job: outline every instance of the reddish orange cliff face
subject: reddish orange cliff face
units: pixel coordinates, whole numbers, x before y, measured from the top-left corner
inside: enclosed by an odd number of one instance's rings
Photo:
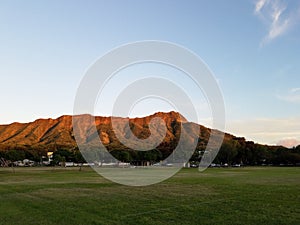
[[[76,146],[76,144],[73,133],[72,116],[65,115],[55,119],[39,119],[33,122],[27,123],[14,123],[7,125],[0,125],[0,145],[26,145],[30,146],[37,145],[43,145],[54,144],[70,146]],[[173,111],[168,113],[159,112],[149,116],[129,119],[130,128],[134,135],[141,139],[145,139],[150,135],[149,124],[152,118],[160,117],[165,123],[167,128],[167,134],[164,141],[168,142],[174,139],[178,135],[180,134],[180,123],[189,123],[186,119],[178,113]],[[105,144],[110,144],[117,141],[112,128],[111,122],[112,118],[110,117],[105,117],[97,116],[94,118],[86,114],[87,120],[94,119],[101,141]],[[114,117],[115,121],[121,124],[126,122],[126,119],[119,117]],[[85,138],[90,142],[97,141],[90,137]],[[124,132],[130,132],[124,129]],[[90,125],[90,122],[86,123]]]
[[[0,125],[0,149],[13,149],[17,147],[26,148],[51,149],[56,146],[71,148],[75,148],[77,144],[75,140],[73,129],[73,116],[66,115],[55,119],[39,119],[33,122],[27,123],[14,123],[7,125]],[[151,137],[159,137],[160,131],[150,132],[149,125],[151,120],[158,117],[162,119],[166,127],[166,135],[160,145],[161,149],[169,149],[174,147],[178,141],[180,136],[184,134],[185,140],[193,142],[198,141],[200,146],[205,146],[209,138],[211,130],[203,126],[187,121],[179,112],[159,112],[145,117],[137,118],[130,118],[128,123],[128,118],[117,117],[113,117],[118,127],[118,131],[124,137],[129,138],[133,135],[140,139],[147,139],[151,134]],[[98,116],[94,117],[90,115],[78,115],[74,118],[80,117],[80,126],[85,126],[84,131],[80,135],[82,143],[98,146],[99,140],[110,149],[118,148],[122,146],[116,135],[112,125],[112,117],[104,117]],[[226,133],[224,141],[233,139],[235,137]],[[97,132],[93,129],[89,129],[92,124],[96,125]]]

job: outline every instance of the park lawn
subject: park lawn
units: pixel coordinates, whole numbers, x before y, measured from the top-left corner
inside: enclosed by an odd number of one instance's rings
[[[144,225],[151,224],[280,224],[300,224],[300,167],[256,167],[234,168],[210,168],[201,173],[196,169],[184,169],[168,180],[158,184],[144,187],[135,187],[125,186],[113,183],[103,178],[89,168],[85,168],[81,171],[76,168],[56,168],[45,167],[41,168],[15,168],[15,174],[11,168],[0,168],[0,224],[6,225],[13,224],[85,224],[140,224]]]

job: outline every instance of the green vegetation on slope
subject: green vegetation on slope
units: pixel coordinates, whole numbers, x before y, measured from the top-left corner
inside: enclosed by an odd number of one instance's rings
[[[129,120],[129,124],[126,118],[114,118],[119,128],[115,129],[112,125],[112,117],[92,117],[88,115],[74,116],[76,122],[72,121],[72,116],[62,116],[56,119],[40,119],[33,122],[24,124],[16,123],[5,125],[0,125],[0,166],[6,166],[18,160],[30,159],[36,162],[41,162],[43,158],[47,156],[47,151],[56,152],[60,151],[58,158],[75,162],[76,158],[82,158],[78,154],[77,144],[78,141],[92,149],[96,149],[95,153],[99,152],[98,143],[100,138],[105,147],[113,156],[121,161],[137,165],[142,165],[146,162],[154,163],[166,159],[178,145],[181,135],[186,143],[198,143],[193,155],[191,161],[197,164],[200,160],[205,149],[211,133],[211,129],[205,127],[197,124],[186,121],[179,113],[175,112],[164,113],[159,112],[152,115],[140,118],[134,118]],[[278,165],[282,164],[287,165],[300,165],[300,146],[290,149],[280,146],[273,146],[261,145],[229,134],[225,134],[223,144],[218,156],[214,159],[216,164],[235,164],[254,165],[269,164]],[[156,117],[161,118],[165,123],[167,131],[164,139],[156,148],[146,152],[136,151],[131,149],[120,142],[115,133],[129,140],[133,135],[140,139],[147,139],[150,134],[157,140],[161,139],[159,130],[151,133],[149,129],[149,122]],[[73,122],[79,125],[84,132],[77,136],[77,143],[74,133],[80,133],[74,131]],[[105,161],[105,156],[96,157],[95,161]],[[183,146],[182,151],[187,150],[189,146]],[[97,129],[91,129],[95,124]],[[66,149],[70,154],[65,153]]]

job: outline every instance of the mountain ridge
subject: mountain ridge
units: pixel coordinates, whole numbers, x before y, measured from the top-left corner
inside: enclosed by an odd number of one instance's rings
[[[99,139],[108,151],[118,158],[123,158],[127,162],[130,157],[133,161],[140,162],[148,158],[157,161],[164,159],[169,156],[178,145],[182,136],[186,144],[182,145],[181,153],[188,149],[195,149],[191,159],[194,162],[199,162],[206,148],[212,129],[203,126],[186,120],[183,116],[177,112],[171,112],[158,112],[148,116],[142,117],[130,118],[114,117],[116,124],[115,130],[112,125],[112,117],[93,116],[86,114],[73,116],[69,115],[61,116],[55,119],[50,118],[46,119],[38,119],[32,122],[26,123],[13,123],[6,125],[0,125],[0,157],[15,160],[27,157],[39,161],[41,157],[47,155],[47,151],[56,152],[64,151],[71,152],[78,152],[78,145],[84,144],[86,146],[93,148],[99,146]],[[230,164],[239,163],[247,165],[261,165],[265,164],[284,165],[300,165],[300,145],[295,148],[288,149],[282,146],[271,146],[258,144],[251,141],[246,141],[244,137],[237,137],[228,133],[224,133],[223,143],[214,162],[223,164],[226,163]],[[156,129],[150,131],[150,121],[159,116],[165,124],[166,130]],[[133,149],[139,149],[132,140],[137,138],[140,139],[145,139],[145,149],[153,149],[149,151],[136,151]],[[73,123],[78,118],[81,120],[78,132],[75,139]],[[132,147],[123,144],[119,139],[120,136],[125,138]],[[156,145],[151,145],[151,140],[161,140],[161,136],[164,139]],[[222,131],[212,130],[217,133]],[[215,139],[210,140],[214,143]],[[150,148],[147,146],[156,146]]]
[[[41,119],[37,119],[32,122],[22,123],[15,122],[10,124],[0,125],[0,145],[28,145],[32,146],[37,145],[42,145],[55,144],[70,146],[76,146],[74,135],[72,134],[73,130],[73,126],[72,122],[73,116],[69,115],[63,115],[55,119],[51,118]],[[125,122],[128,118],[130,122],[134,127],[133,133],[141,138],[149,136],[148,125],[152,118],[159,117],[164,120],[170,129],[172,123],[190,123],[179,113],[172,111],[170,112],[158,112],[148,116],[131,118],[113,117],[116,121]],[[87,116],[95,119],[95,125],[99,128],[100,125],[102,129],[98,129],[101,139],[104,138],[108,142],[107,137],[108,139],[107,132],[108,132],[112,135],[111,123],[112,117],[108,116],[94,116],[87,114],[83,114],[81,115],[75,115],[75,117]],[[172,130],[172,134],[176,133],[176,131]],[[104,126],[109,126],[105,129],[103,129]],[[171,132],[171,129],[167,130]]]

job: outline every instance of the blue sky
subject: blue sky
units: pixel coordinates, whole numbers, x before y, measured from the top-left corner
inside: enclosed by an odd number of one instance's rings
[[[227,131],[258,142],[272,144],[280,143],[286,145],[298,143],[300,139],[300,10],[300,1],[266,0],[224,1],[220,0],[200,1],[87,1],[10,1],[1,0],[0,5],[0,100],[2,104],[0,111],[0,123],[4,124],[16,121],[25,122],[40,118],[57,117],[63,114],[72,114],[76,90],[87,68],[98,58],[113,48],[131,42],[145,40],[160,40],[173,42],[186,47],[200,56],[212,70],[220,85],[226,104]],[[142,112],[136,109],[132,116],[159,110],[169,110],[164,104],[152,102],[153,106]],[[204,106],[202,122],[209,126],[209,114]],[[108,114],[105,110],[98,107],[99,114]]]

